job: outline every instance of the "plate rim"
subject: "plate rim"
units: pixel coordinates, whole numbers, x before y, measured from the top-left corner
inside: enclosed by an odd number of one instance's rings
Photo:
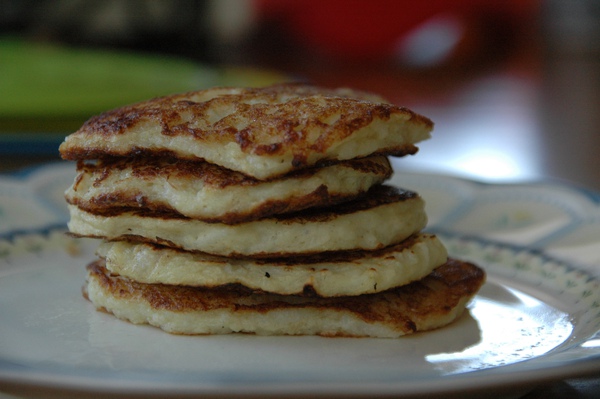
[[[37,389],[60,392],[74,392],[83,391],[90,394],[109,395],[166,395],[177,397],[193,395],[210,396],[218,395],[226,397],[279,396],[292,393],[304,396],[319,397],[331,395],[358,396],[370,394],[383,395],[393,395],[400,398],[419,394],[455,394],[484,391],[510,381],[510,389],[522,386],[533,387],[545,381],[591,375],[600,371],[600,352],[587,356],[561,361],[555,364],[547,364],[541,359],[568,352],[574,348],[564,348],[553,354],[546,353],[531,359],[539,363],[530,369],[531,362],[527,360],[503,366],[442,376],[443,383],[424,388],[424,384],[431,382],[431,378],[415,381],[357,381],[353,383],[346,381],[335,381],[331,383],[287,381],[277,382],[271,385],[244,382],[228,386],[221,384],[196,384],[188,382],[174,381],[169,383],[149,384],[147,379],[135,380],[115,381],[111,374],[93,378],[88,375],[81,375],[65,372],[54,372],[45,369],[22,371],[5,369],[0,358],[0,390],[19,391]],[[496,248],[507,248],[513,253],[524,251],[546,260],[556,262],[569,269],[581,271],[596,280],[600,280],[599,276],[592,276],[589,271],[580,269],[563,260],[557,259],[540,250],[499,242],[478,237],[467,237],[463,235],[446,231],[432,233]],[[39,235],[43,238],[57,232],[66,232],[66,227],[33,229],[24,233],[20,232],[13,235],[10,241],[29,235]],[[0,241],[7,241],[3,237]]]

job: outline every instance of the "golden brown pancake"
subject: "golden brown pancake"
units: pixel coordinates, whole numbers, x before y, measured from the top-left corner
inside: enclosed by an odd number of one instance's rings
[[[433,123],[428,119],[405,108],[390,104],[374,95],[347,89],[330,89],[294,84],[255,88],[215,88],[159,98],[113,110],[91,118],[76,132],[68,136],[60,147],[61,157],[71,160],[100,158],[108,156],[130,157],[134,155],[149,154],[153,156],[168,155],[183,159],[201,159],[261,180],[283,175],[295,170],[316,165],[325,161],[354,159],[374,154],[397,155],[414,154],[417,150],[416,143],[429,138]]]
[[[422,278],[447,260],[447,251],[439,239],[432,235],[418,234],[398,244],[376,251],[348,251],[311,256],[273,259],[260,259],[217,257],[199,253],[192,253],[144,243],[134,243],[123,241],[105,242],[100,245],[98,253],[105,261],[107,269],[111,272],[142,283],[213,287],[234,284],[239,284],[255,290],[286,295],[312,294],[320,296],[345,296],[380,292]]]
[[[84,294],[96,307],[136,324],[151,324],[171,333],[180,334],[206,334],[251,333],[262,335],[307,335],[369,337],[397,337],[446,325],[460,316],[468,302],[483,284],[485,277],[483,270],[470,263],[451,260],[436,269],[425,278],[407,285],[376,294],[330,298],[323,298],[267,294],[256,294],[242,287],[235,286],[228,289],[211,289],[140,283],[108,273],[101,260],[88,265],[87,284],[84,288]]]
[[[59,148],[62,158],[78,161],[78,175],[66,194],[70,214],[69,229],[73,235],[103,239],[97,253],[100,258],[88,266],[84,294],[96,307],[136,324],[150,324],[174,334],[217,334],[236,333],[374,337],[397,337],[446,325],[458,317],[486,279],[483,270],[470,263],[449,259],[445,248],[435,236],[421,233],[427,222],[423,200],[415,193],[381,184],[392,174],[387,156],[402,156],[417,153],[417,143],[429,138],[433,123],[427,118],[373,94],[347,89],[329,89],[299,84],[285,84],[259,88],[215,88],[163,97],[127,106],[92,117],[78,131],[68,136]]]
[[[398,243],[423,229],[427,222],[423,201],[416,193],[380,185],[373,187],[364,198],[322,209],[309,209],[296,213],[271,217],[233,225],[207,222],[165,214],[152,213],[142,210],[135,212],[130,211],[116,214],[95,214],[84,211],[73,205],[68,206],[70,213],[69,230],[76,235],[117,240],[134,239],[191,251],[198,251],[220,256],[251,257],[284,256],[346,250],[374,250]]]
[[[146,209],[151,211],[174,213],[208,222],[221,222],[231,224],[254,220],[277,214],[288,213],[312,207],[324,207],[354,198],[365,193],[371,186],[381,183],[391,176],[392,170],[387,157],[374,156],[366,158],[344,161],[316,169],[306,169],[282,178],[262,181],[204,162],[196,162],[165,158],[104,159],[94,163],[79,162],[75,181],[65,194],[67,202],[92,213],[105,212],[109,209]]]

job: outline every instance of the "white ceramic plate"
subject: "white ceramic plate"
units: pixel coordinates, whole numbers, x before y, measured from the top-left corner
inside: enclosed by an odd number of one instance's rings
[[[85,264],[94,258],[95,243],[91,240],[74,240],[63,235],[66,215],[61,194],[74,175],[72,164],[50,166],[0,180],[0,388],[24,394],[38,392],[130,395],[197,396],[387,396],[402,397],[476,393],[517,395],[543,381],[600,372],[600,281],[599,272],[600,221],[598,196],[560,185],[548,184],[508,186],[486,185],[440,176],[412,174],[397,175],[392,182],[418,191],[427,199],[432,231],[438,231],[453,256],[477,262],[488,271],[488,281],[462,318],[444,329],[399,339],[349,339],[310,337],[260,337],[244,335],[194,337],[170,335],[149,326],[135,326],[94,310],[81,296]]]

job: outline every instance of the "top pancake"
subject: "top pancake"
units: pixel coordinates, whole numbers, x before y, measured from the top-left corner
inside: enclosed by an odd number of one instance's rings
[[[289,84],[257,88],[216,88],[159,98],[113,110],[91,118],[76,132],[67,137],[60,147],[61,157],[71,160],[100,158],[108,156],[132,156],[146,153],[168,155],[184,159],[201,159],[261,180],[283,175],[294,170],[316,165],[324,161],[353,159],[375,154],[403,156],[417,152],[416,142],[428,139],[434,124],[428,119],[405,108],[390,104],[378,96],[347,89],[327,89],[304,85]]]

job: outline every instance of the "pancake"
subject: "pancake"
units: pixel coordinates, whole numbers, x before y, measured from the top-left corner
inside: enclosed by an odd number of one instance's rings
[[[112,313],[117,317],[138,324],[150,324],[171,333],[180,334],[206,334],[251,333],[259,335],[310,335],[360,337],[384,337],[393,338],[417,332],[430,330],[449,324],[462,314],[467,304],[484,282],[485,276],[483,270],[470,263],[450,260],[419,281],[377,294],[323,298],[268,294],[256,294],[243,289],[210,289],[154,284],[143,284],[120,276],[112,275],[103,267],[103,261],[99,260],[89,265],[84,294],[97,308]]]
[[[169,155],[181,159],[200,159],[263,180],[283,175],[295,170],[321,164],[325,161],[354,159],[374,154],[403,156],[417,152],[416,143],[429,138],[433,123],[428,119],[405,108],[393,105],[374,95],[347,89],[328,89],[296,84],[285,84],[259,88],[216,88],[159,98],[113,110],[91,118],[76,132],[68,136],[60,147],[61,157],[69,160],[94,159],[110,156],[129,157],[142,154],[157,156]]]
[[[374,250],[398,243],[423,229],[427,222],[423,199],[415,193],[384,185],[373,187],[365,197],[328,208],[307,210],[293,214],[283,215],[232,225],[220,223],[209,223],[199,220],[145,212],[125,212],[112,215],[93,214],[80,209],[74,205],[69,205],[70,217],[68,224],[70,232],[76,235],[117,240],[134,239],[192,251],[198,251],[221,256],[292,256],[342,250]]]
[[[98,249],[98,255],[104,259],[109,272],[143,283],[212,287],[240,284],[253,290],[284,295],[316,295],[326,297],[355,295],[380,292],[422,278],[447,260],[447,252],[442,243],[433,235],[420,234],[403,241],[399,244],[376,251],[354,251],[308,257],[276,259],[236,259],[182,251],[154,245],[133,243],[123,241],[105,242]]]
[[[239,223],[277,214],[293,212],[312,207],[324,207],[353,198],[366,192],[371,186],[381,183],[391,176],[392,170],[387,158],[381,155],[361,159],[345,161],[314,170],[309,169],[278,179],[262,181],[204,162],[195,162],[161,158],[121,159],[102,160],[96,163],[79,163],[77,176],[65,195],[67,202],[92,213],[100,212],[113,208],[142,208],[154,211],[174,213],[208,222]]]

